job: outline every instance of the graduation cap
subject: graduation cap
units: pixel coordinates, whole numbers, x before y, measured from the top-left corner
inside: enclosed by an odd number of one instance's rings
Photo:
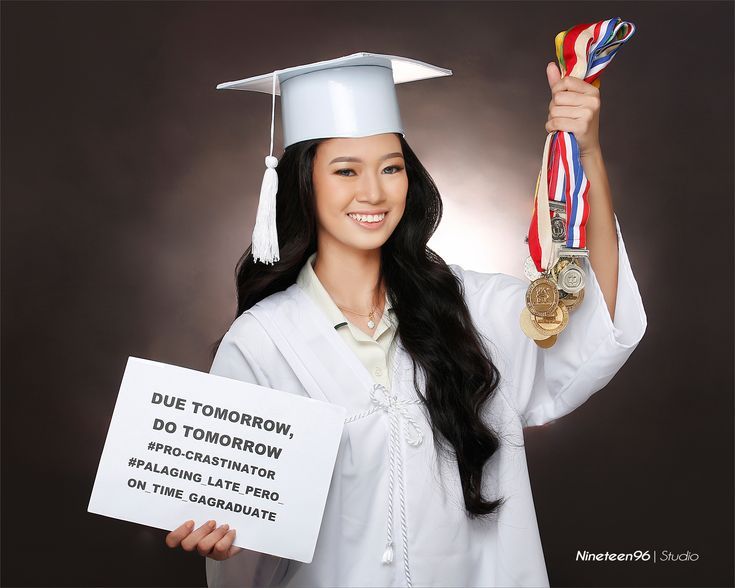
[[[273,154],[273,144],[275,109],[275,95],[281,95],[281,112],[284,147],[308,139],[342,137],[361,137],[391,132],[404,134],[395,88],[397,84],[451,75],[453,71],[405,57],[364,52],[359,52],[347,56],[279,70],[249,78],[217,84],[217,88],[271,93],[272,101],[270,153],[265,159],[266,169],[262,183],[252,243],[253,258],[267,264],[279,260],[275,205],[278,182],[276,167],[279,161]]]

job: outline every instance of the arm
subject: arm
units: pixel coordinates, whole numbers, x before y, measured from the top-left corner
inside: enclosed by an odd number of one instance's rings
[[[615,315],[615,306],[618,284],[617,280],[619,263],[616,224],[613,208],[610,188],[601,150],[598,149],[581,157],[581,162],[585,173],[590,183],[589,194],[590,208],[591,212],[587,224],[587,247],[589,251],[589,261],[594,270],[607,307],[612,320]]]
[[[540,348],[522,332],[519,321],[521,310],[524,306],[528,280],[500,273],[484,273],[467,270],[455,265],[450,266],[460,277],[464,285],[466,299],[473,321],[488,345],[491,357],[501,373],[501,391],[516,412],[525,427],[546,424],[567,414],[578,407],[608,383],[627,360],[642,338],[647,326],[647,318],[636,280],[632,271],[619,225],[615,216],[617,235],[617,251],[619,261],[615,281],[618,285],[614,302],[616,310],[613,321],[594,270],[587,264],[587,282],[584,301],[571,312],[568,325],[559,335],[555,345],[547,349]]]
[[[616,231],[611,192],[599,140],[600,93],[598,87],[575,77],[561,77],[559,70],[554,62],[547,64],[547,77],[552,94],[546,128],[547,132],[562,131],[572,133],[578,144],[581,164],[590,184],[588,197],[591,211],[587,223],[587,247],[590,251],[589,260],[596,274],[610,317],[614,319],[617,287],[618,263],[618,249],[616,239]]]

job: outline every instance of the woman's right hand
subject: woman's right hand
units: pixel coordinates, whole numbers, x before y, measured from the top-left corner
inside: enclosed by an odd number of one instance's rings
[[[229,525],[225,524],[217,528],[215,520],[210,520],[194,531],[194,521],[189,520],[168,534],[165,540],[168,547],[173,548],[180,547],[186,551],[197,551],[200,555],[217,560],[226,560],[240,552],[242,548],[232,545],[236,533],[235,529],[229,529]]]

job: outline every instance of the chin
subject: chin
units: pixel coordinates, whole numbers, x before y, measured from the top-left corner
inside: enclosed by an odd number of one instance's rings
[[[350,239],[340,240],[343,244],[353,249],[363,251],[369,251],[381,248],[388,239],[381,235],[380,237],[376,236],[372,238],[364,239]]]

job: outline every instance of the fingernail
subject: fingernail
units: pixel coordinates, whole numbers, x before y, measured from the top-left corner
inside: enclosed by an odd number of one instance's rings
[[[208,527],[213,528],[216,526],[216,522],[214,520],[210,520],[207,524]]]
[[[221,529],[225,529],[225,530],[229,529],[229,525],[228,524],[224,524],[220,526]]]
[[[191,520],[190,520],[185,523],[186,528],[191,528],[195,525],[195,521]]]

